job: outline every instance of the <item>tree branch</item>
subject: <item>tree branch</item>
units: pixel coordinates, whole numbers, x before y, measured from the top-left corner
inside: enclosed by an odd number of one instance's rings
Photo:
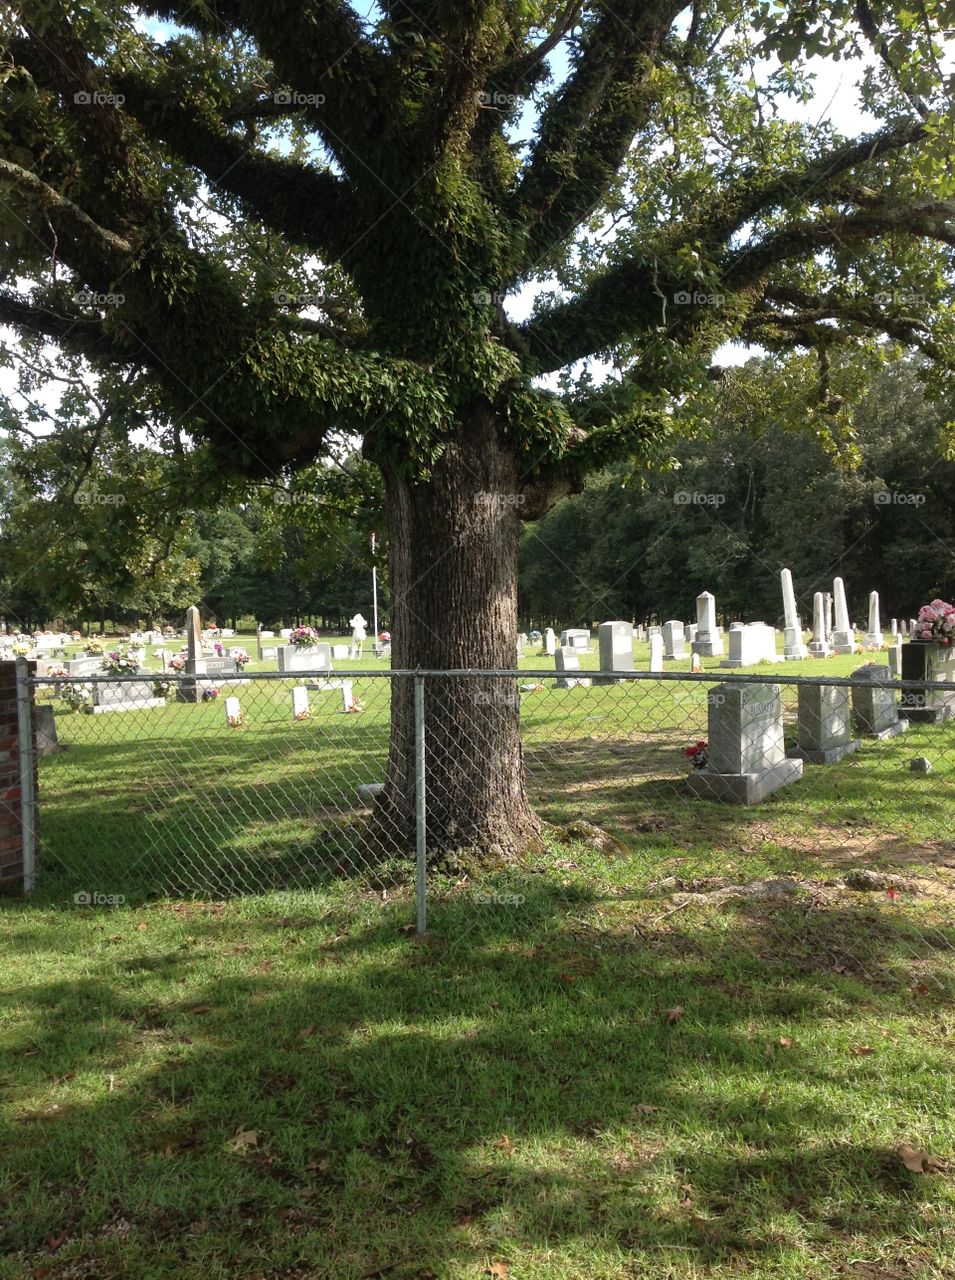
[[[929,109],[924,100],[903,85],[899,71],[891,54],[888,43],[881,31],[867,0],[856,0],[855,16],[863,33],[870,44],[888,70],[896,86],[923,119],[928,117]]]
[[[148,0],[139,7],[149,14],[207,34],[222,35],[237,29],[253,37],[262,55],[274,64],[276,78],[306,98],[300,109],[346,171],[360,179],[368,177],[365,165],[378,153],[400,106],[401,92],[392,61],[368,40],[361,20],[346,0],[269,0],[217,0],[214,5],[197,4],[194,0]]]
[[[955,247],[955,200],[924,200],[907,205],[868,208],[849,214],[816,220],[796,221],[766,235],[759,241],[736,250],[723,260],[722,280],[730,292],[761,280],[772,266],[779,262],[804,258],[821,249],[844,247],[849,244],[895,233],[936,240]]]
[[[941,361],[946,357],[933,339],[923,316],[899,309],[894,314],[874,300],[837,293],[812,293],[790,285],[770,284],[764,292],[764,304],[753,311],[743,325],[740,335],[771,348],[775,346],[818,346],[824,343],[831,344],[839,332],[824,322],[834,320],[864,332],[880,332],[898,341],[915,347],[934,360]]]
[[[125,96],[125,109],[136,118],[149,135],[163,142],[185,162],[201,170],[211,184],[241,200],[255,216],[299,244],[344,260],[346,252],[360,234],[360,214],[346,180],[287,158],[261,152],[228,130],[227,125],[197,104],[189,105],[171,96],[160,96],[156,87],[136,76],[119,77],[116,85]]]
[[[66,349],[89,358],[129,364],[137,360],[139,352],[119,345],[99,318],[62,308],[58,303],[54,310],[18,294],[0,290],[0,323],[7,324],[17,329],[54,340]]]
[[[9,160],[0,158],[0,179],[6,179],[34,204],[48,214],[56,215],[58,237],[68,235],[72,240],[80,245],[93,242],[105,257],[115,263],[130,258],[134,249],[128,240],[95,222],[84,210],[50,186],[34,173]]]
[[[858,166],[925,140],[927,132],[922,122],[908,121],[838,146],[802,167],[774,174],[767,182],[759,172],[741,177],[717,197],[712,208],[702,212],[699,221],[699,233],[708,243],[722,243],[752,219],[782,205],[826,190],[837,178]]]
[[[647,81],[667,31],[684,5],[678,0],[653,0],[649,3],[619,3],[596,6],[600,11],[584,36],[574,69],[543,115],[530,161],[516,195],[516,206],[528,224],[527,265],[532,266],[589,215],[612,184],[632,142],[655,99]]]
[[[682,245],[704,246],[711,254],[716,284],[702,293],[738,292],[760,281],[776,262],[806,258],[818,250],[896,232],[955,243],[955,203],[943,201],[926,201],[888,208],[871,193],[866,207],[845,215],[795,220],[728,253],[724,246],[742,226],[759,214],[765,214],[781,204],[821,195],[838,177],[869,159],[915,144],[927,136],[921,123],[912,121],[839,148],[803,168],[755,185],[750,177],[719,193],[695,219],[667,229],[657,244],[607,269],[574,299],[526,323],[515,333],[516,345],[529,354],[539,372],[549,372],[612,346],[616,342],[672,321],[671,306],[677,293],[696,292],[677,253]],[[681,308],[681,325],[696,323],[707,313],[694,305]]]
[[[584,5],[584,0],[569,0],[563,11],[558,17],[550,34],[533,49],[517,60],[503,73],[503,77],[512,84],[515,92],[526,86],[536,70],[571,31],[580,18]]]

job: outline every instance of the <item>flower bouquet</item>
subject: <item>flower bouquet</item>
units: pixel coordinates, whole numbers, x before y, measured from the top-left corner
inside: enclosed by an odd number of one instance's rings
[[[220,694],[219,688],[215,687],[205,687],[202,692],[202,699],[205,701],[212,701],[218,698]]]
[[[242,670],[251,660],[250,654],[243,648],[237,647],[228,650],[227,655],[235,662],[237,669]]]
[[[705,740],[699,740],[693,745],[684,749],[683,754],[692,764],[695,769],[703,769],[707,763],[707,749],[708,745]]]
[[[56,696],[63,701],[71,712],[81,710],[92,713],[92,691],[90,686],[68,683],[55,686]]]
[[[289,638],[289,643],[294,646],[302,648],[314,646],[318,639],[318,633],[311,627],[304,626],[293,629]]]
[[[382,644],[387,644],[391,643],[391,633],[387,631],[382,631],[379,635],[379,639]]]
[[[920,608],[912,639],[934,643],[950,648],[955,640],[955,607],[939,598]]]
[[[105,655],[101,670],[107,674],[114,675],[135,675],[139,670],[138,654],[131,653],[127,648],[122,648],[111,651]]]
[[[12,645],[12,651],[15,656],[26,656],[30,651],[30,646],[23,642],[17,642]]]
[[[99,640],[92,639],[87,642],[85,649],[85,653],[89,656],[97,656],[102,655],[104,651],[103,645]]]
[[[178,673],[184,671],[186,664],[186,658],[180,654],[170,657],[167,662],[167,668],[172,671]]]

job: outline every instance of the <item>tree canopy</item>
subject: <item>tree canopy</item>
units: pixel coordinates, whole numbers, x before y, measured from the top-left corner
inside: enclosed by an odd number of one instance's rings
[[[4,18],[0,140],[4,274],[0,320],[124,378],[174,437],[200,442],[232,469],[261,476],[315,460],[343,430],[361,434],[367,456],[426,477],[467,404],[491,403],[520,457],[524,516],[533,518],[595,466],[660,448],[669,431],[668,403],[695,384],[724,340],[755,341],[772,350],[811,345],[825,358],[834,343],[887,333],[947,362],[953,352],[947,269],[953,240],[952,123],[940,59],[952,5],[623,2],[567,3],[493,0],[380,3],[366,20],[344,0],[115,3],[26,0]],[[860,70],[863,104],[879,124],[863,137],[845,137],[836,122],[798,118],[810,95],[809,58],[841,59]],[[526,322],[510,321],[502,301],[535,278],[553,286]],[[600,356],[618,371],[598,388],[576,363]],[[564,371],[558,395],[534,379]]]

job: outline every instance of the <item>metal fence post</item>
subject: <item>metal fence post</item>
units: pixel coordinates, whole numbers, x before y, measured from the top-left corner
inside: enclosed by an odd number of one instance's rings
[[[427,816],[425,744],[426,740],[424,692],[425,684],[424,677],[416,674],[414,688],[415,766],[416,863],[417,935],[426,933],[427,919],[426,889],[427,871]]]
[[[23,884],[23,894],[30,894],[35,887],[36,875],[36,827],[35,748],[32,697],[29,681],[30,665],[26,658],[17,656],[15,665],[18,732],[18,754],[19,762]]]

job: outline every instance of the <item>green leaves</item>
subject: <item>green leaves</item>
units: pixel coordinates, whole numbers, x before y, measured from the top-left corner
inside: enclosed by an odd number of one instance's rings
[[[24,178],[10,186],[3,223],[7,278],[29,281],[29,304],[0,292],[0,318],[108,369],[134,371],[136,389],[110,417],[133,433],[148,423],[163,448],[209,450],[219,468],[272,483],[335,452],[342,433],[363,441],[367,459],[424,478],[472,403],[492,404],[509,439],[541,472],[564,468],[574,479],[628,452],[643,467],[666,459],[675,406],[701,384],[715,351],[732,340],[784,351],[871,343],[874,333],[916,344],[942,366],[954,359],[947,212],[923,213],[929,202],[955,196],[955,131],[938,44],[952,5],[715,3],[678,22],[672,5],[622,0],[617,8],[526,0],[382,6],[377,27],[337,0],[257,6],[146,5],[145,13],[166,21],[162,39],[141,32],[137,9],[114,0],[66,10],[33,0],[4,38],[9,47],[0,82],[0,156],[45,183],[46,203]],[[848,61],[859,74],[859,104],[887,126],[854,151],[833,121],[805,109],[821,59]],[[530,281],[542,288],[532,321],[515,326],[504,303]],[[579,363],[588,361],[634,393],[631,401],[614,385],[598,405]],[[77,292],[122,291],[124,305],[73,311]],[[113,236],[133,246],[119,268],[102,249]],[[533,380],[557,373],[561,392],[545,395]],[[77,86],[107,95],[98,105],[73,100]],[[51,202],[49,192],[76,203],[88,223]],[[74,385],[65,402],[72,424],[84,393]]]

